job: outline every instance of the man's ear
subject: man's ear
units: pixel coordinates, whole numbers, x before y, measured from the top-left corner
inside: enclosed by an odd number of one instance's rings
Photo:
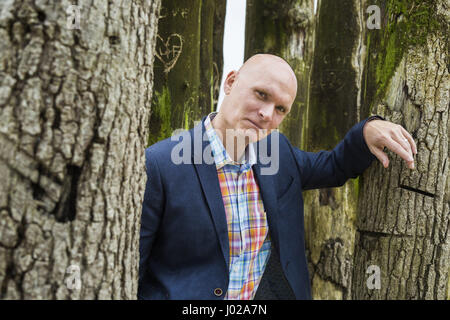
[[[236,79],[238,72],[234,70],[230,72],[229,72],[225,80],[224,85],[224,91],[225,95],[229,95],[229,94]]]

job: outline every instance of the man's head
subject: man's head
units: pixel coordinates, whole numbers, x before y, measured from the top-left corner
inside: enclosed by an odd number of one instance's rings
[[[260,54],[250,57],[238,71],[231,71],[227,76],[224,85],[225,97],[217,115],[215,120],[216,129],[220,129],[223,133],[225,129],[266,129],[265,133],[260,131],[258,135],[251,138],[252,142],[262,139],[273,130],[277,128],[285,117],[290,111],[296,96],[297,88],[297,80],[294,72],[287,62],[281,58],[273,55],[265,54]]]

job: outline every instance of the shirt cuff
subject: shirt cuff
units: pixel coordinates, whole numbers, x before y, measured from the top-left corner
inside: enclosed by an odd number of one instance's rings
[[[386,120],[386,119],[378,115],[374,115],[369,117],[368,118],[366,122],[366,123],[373,120]]]

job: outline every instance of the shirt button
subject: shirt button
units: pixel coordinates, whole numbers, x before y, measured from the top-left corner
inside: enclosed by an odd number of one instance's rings
[[[222,295],[223,291],[221,288],[218,288],[214,289],[214,294],[219,297],[220,296]]]

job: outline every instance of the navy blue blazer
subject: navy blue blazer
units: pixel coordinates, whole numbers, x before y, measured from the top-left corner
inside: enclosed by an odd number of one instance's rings
[[[140,237],[140,253],[138,299],[222,299],[227,292],[229,277],[229,245],[226,218],[215,163],[194,163],[194,158],[206,154],[211,156],[209,143],[206,139],[195,149],[193,137],[205,133],[203,122],[187,132],[192,152],[190,163],[176,164],[171,160],[172,149],[181,141],[173,141],[169,138],[159,142],[146,149],[147,180],[143,204]],[[365,170],[375,158],[369,150],[363,137],[363,128],[367,119],[353,126],[343,140],[332,151],[306,152],[294,147],[282,133],[275,132],[259,142],[258,146],[267,146],[269,151],[265,157],[260,155],[253,168],[266,211],[271,239],[285,277],[296,299],[311,299],[310,283],[304,241],[304,217],[302,191],[315,188],[342,186],[350,178],[355,178]],[[272,140],[279,141],[279,171],[273,175],[262,174],[271,164],[267,162],[271,156]],[[277,135],[276,140],[271,135]]]

